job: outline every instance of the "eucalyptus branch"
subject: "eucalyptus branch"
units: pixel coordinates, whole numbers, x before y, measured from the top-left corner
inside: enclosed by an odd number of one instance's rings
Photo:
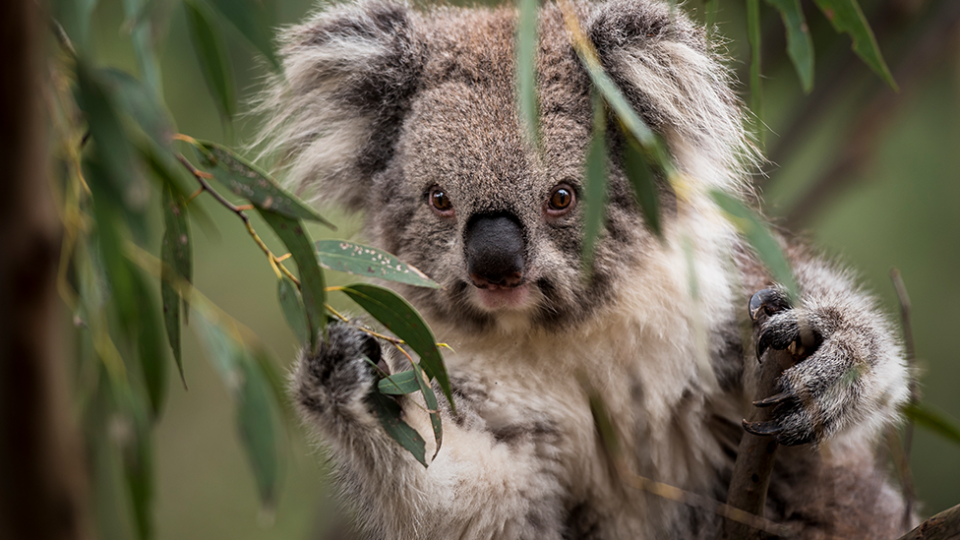
[[[264,253],[275,270],[280,272],[296,284],[299,289],[301,285],[299,279],[290,272],[273,253],[254,229],[245,211],[254,208],[250,206],[236,206],[218,192],[206,181],[214,176],[196,169],[182,154],[177,154],[177,158],[181,163],[191,174],[202,187],[191,195],[188,201],[192,200],[203,192],[209,193],[219,204],[232,212],[242,220],[250,236]]]

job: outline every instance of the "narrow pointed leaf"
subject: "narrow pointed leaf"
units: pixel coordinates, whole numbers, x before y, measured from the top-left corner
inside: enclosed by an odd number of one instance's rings
[[[378,381],[378,388],[381,393],[392,395],[406,395],[420,390],[420,386],[416,378],[416,372],[412,370],[395,373]]]
[[[236,95],[232,70],[224,41],[219,29],[214,22],[206,5],[200,0],[187,0],[182,3],[186,11],[191,37],[196,55],[208,87],[214,98],[221,115],[224,119],[229,120],[233,116],[236,106]]]
[[[260,369],[269,388],[273,400],[279,407],[283,414],[282,415],[285,421],[295,421],[297,418],[289,400],[287,392],[287,384],[286,375],[266,351],[262,349],[254,349],[252,353],[253,357]]]
[[[309,330],[309,341],[311,350],[316,350],[318,336],[324,333],[326,321],[325,303],[326,298],[324,277],[310,239],[301,221],[268,210],[258,209],[259,213],[288,249],[297,265],[301,284],[301,292]]]
[[[797,300],[799,290],[788,262],[779,244],[766,224],[753,211],[749,209],[739,200],[727,193],[715,190],[710,193],[714,201],[724,212],[731,223],[738,228],[741,233],[756,252],[760,260],[766,267],[776,281],[785,287],[792,299]]]
[[[259,209],[278,213],[291,218],[315,221],[334,229],[334,225],[323,217],[315,210],[282,188],[273,177],[228,149],[216,143],[205,141],[192,141],[202,166],[214,174],[215,178],[235,194],[247,200]]]
[[[442,424],[439,409],[438,401],[434,392],[423,372],[418,364],[413,363],[413,370],[415,373],[415,382],[417,383],[422,394],[431,420],[432,429],[434,433],[436,445],[434,454],[431,459],[435,458],[439,452],[442,444]]]
[[[97,70],[99,75],[115,100],[117,107],[131,117],[154,141],[164,146],[169,145],[170,138],[174,131],[170,114],[160,102],[157,94],[151,89],[126,72],[111,68]]]
[[[301,344],[307,344],[310,340],[303,305],[300,299],[300,296],[294,283],[288,277],[284,276],[278,280],[278,297],[285,318],[288,324]]]
[[[162,330],[163,326],[160,321],[158,308],[153,294],[146,279],[140,272],[133,270],[132,274],[135,278],[139,310],[137,347],[141,371],[149,400],[150,419],[154,422],[159,418],[165,398],[167,386],[167,367],[164,349]]]
[[[362,276],[371,277],[423,287],[439,288],[441,287],[422,272],[411,265],[404,263],[394,256],[379,249],[342,240],[322,240],[315,243],[321,265],[327,269]]]
[[[423,466],[427,467],[425,456],[425,442],[418,432],[406,423],[401,417],[402,411],[400,406],[390,397],[377,392],[371,392],[367,398],[374,412],[387,434],[413,455]]]
[[[455,413],[455,408],[449,378],[432,332],[420,315],[407,301],[389,289],[367,284],[355,284],[339,288],[372,316],[398,337],[406,342],[421,358],[420,365],[429,376],[436,378]]]
[[[165,187],[162,200],[165,229],[161,242],[161,259],[163,263],[161,270],[161,297],[163,309],[164,322],[168,338],[184,387],[186,387],[183,369],[181,345],[181,299],[173,282],[179,280],[192,281],[192,252],[186,209],[181,200],[173,194],[171,189]],[[183,302],[184,308],[188,307],[185,298]]]
[[[767,0],[767,3],[779,11],[786,29],[787,39],[787,51],[801,81],[804,92],[809,94],[812,90],[814,77],[814,46],[803,12],[800,0]]]
[[[253,46],[259,50],[275,69],[280,70],[280,62],[272,46],[273,38],[271,30],[274,18],[269,9],[272,3],[261,0],[208,0],[218,13],[232,24]]]
[[[852,40],[852,47],[854,51],[867,65],[893,88],[897,90],[897,86],[883,58],[873,33],[863,13],[856,0],[814,0],[824,14],[831,22],[836,31],[849,34]]]
[[[130,35],[139,71],[144,82],[154,95],[159,97],[162,93],[161,77],[154,47],[154,25],[141,25],[130,28]],[[133,19],[145,6],[147,0],[124,0],[123,4],[126,19]]]
[[[604,214],[607,195],[607,164],[608,160],[606,142],[606,108],[598,91],[593,91],[592,96],[593,113],[594,117],[592,136],[587,150],[586,165],[583,220],[584,236],[581,253],[581,257],[588,274],[592,266],[596,242],[603,228]]]
[[[98,4],[98,0],[52,0],[50,4],[53,19],[60,23],[78,53],[89,52],[91,41],[90,25],[92,16]]]
[[[193,326],[201,338],[214,365],[235,401],[238,434],[254,474],[261,502],[265,507],[270,507],[275,503],[279,476],[279,455],[277,449],[276,403],[270,396],[270,386],[252,353],[239,343],[221,326],[201,315]]]
[[[276,500],[279,477],[279,458],[277,445],[278,431],[276,423],[276,404],[271,395],[270,385],[258,366],[247,351],[240,363],[243,380],[237,406],[237,419],[240,436],[255,477],[261,502],[264,507],[272,508]]]
[[[656,177],[644,156],[638,141],[629,132],[624,131],[625,141],[623,159],[626,175],[631,185],[634,196],[644,215],[644,222],[648,229],[658,237],[663,238],[660,218],[659,197]]]
[[[928,405],[922,404],[910,404],[905,407],[904,413],[910,420],[950,441],[960,444],[960,425],[955,420],[951,419],[941,412]]]
[[[537,83],[538,19],[539,0],[519,0],[519,17],[517,27],[516,66],[517,96],[520,115],[527,133],[528,140],[537,148],[540,143],[539,110]]]

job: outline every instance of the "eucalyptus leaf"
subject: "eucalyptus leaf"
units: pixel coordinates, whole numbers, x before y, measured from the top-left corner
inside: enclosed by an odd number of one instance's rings
[[[425,442],[418,432],[406,423],[402,418],[402,409],[393,398],[378,392],[372,392],[368,395],[367,400],[387,434],[413,455],[423,466],[427,467],[425,456]]]
[[[417,383],[422,394],[431,420],[431,425],[434,433],[436,445],[434,454],[431,459],[435,458],[439,452],[442,444],[442,423],[439,411],[439,406],[438,401],[434,392],[423,372],[418,364],[413,363],[413,370],[415,373],[415,382]]]
[[[183,4],[187,14],[187,18],[195,52],[208,87],[212,94],[222,117],[228,121],[233,116],[236,106],[236,95],[232,70],[225,43],[218,27],[215,23],[207,6],[200,0],[185,0]]]
[[[585,191],[583,199],[584,210],[583,239],[581,254],[584,266],[589,274],[592,266],[596,242],[603,228],[607,195],[607,166],[608,158],[606,142],[606,126],[607,120],[606,109],[603,100],[595,90],[592,94],[593,118],[593,130],[587,151],[586,160]]]
[[[273,177],[220,144],[207,141],[192,141],[202,166],[213,173],[217,180],[235,194],[247,200],[259,209],[274,212],[295,219],[304,219],[319,222],[333,229],[337,228],[316,211],[282,188]]]
[[[779,244],[766,224],[753,211],[749,209],[740,201],[731,195],[722,191],[714,190],[711,195],[716,204],[723,210],[729,220],[741,233],[756,252],[760,260],[767,268],[776,281],[786,288],[788,294],[795,303],[798,296],[799,290],[788,262]]]
[[[154,48],[154,25],[140,25],[130,28],[130,35],[139,71],[145,83],[157,97],[162,96],[162,87],[160,71]],[[136,16],[144,8],[145,0],[123,0],[123,4],[126,18],[130,19]]]
[[[836,31],[849,34],[853,42],[852,47],[855,53],[877,74],[896,90],[897,86],[883,58],[873,33],[863,13],[856,0],[814,0],[824,14],[830,21]]]
[[[98,69],[98,75],[104,82],[114,99],[118,108],[129,115],[154,141],[164,147],[168,146],[175,130],[172,123],[170,114],[160,102],[157,93],[126,72],[112,68]]]
[[[943,413],[928,405],[916,403],[907,405],[903,411],[906,416],[917,424],[955,443],[960,444],[960,425],[954,420],[948,417]]]
[[[321,265],[326,269],[343,272],[355,275],[371,277],[417,286],[433,288],[441,287],[422,272],[411,265],[404,263],[394,256],[379,249],[342,240],[322,240],[315,243]]]
[[[276,501],[279,478],[278,431],[276,423],[276,404],[271,395],[270,385],[263,373],[247,352],[239,365],[243,378],[237,405],[237,419],[240,436],[255,477],[261,502],[266,508],[272,508]]]
[[[378,380],[378,388],[381,393],[391,395],[406,395],[420,390],[420,386],[416,378],[416,372],[412,370],[400,372]]]
[[[165,229],[161,242],[161,296],[163,308],[164,322],[168,338],[184,387],[186,387],[182,362],[180,317],[181,313],[181,298],[172,281],[181,280],[189,282],[192,278],[192,251],[185,204],[173,194],[168,186],[163,191],[162,203]],[[184,319],[186,318],[187,301],[183,299]]]
[[[634,197],[643,212],[645,226],[659,238],[663,239],[660,217],[659,196],[656,176],[643,156],[643,152],[637,140],[628,132],[623,130],[625,141],[623,151],[624,171],[631,185]]]
[[[517,26],[516,64],[517,96],[520,114],[529,140],[536,147],[540,146],[539,104],[537,86],[538,15],[539,7],[539,0],[518,0],[519,6],[519,16]]]
[[[301,286],[301,293],[308,324],[310,349],[316,351],[318,334],[325,334],[326,317],[325,308],[326,297],[324,277],[310,239],[301,221],[268,210],[258,209],[265,222],[271,227],[290,252],[298,267]]]
[[[262,0],[207,0],[216,9],[218,13],[231,23],[269,62],[273,68],[279,70],[281,66],[278,58],[272,46],[273,38],[271,30],[274,24],[274,18],[269,8],[273,3]]]
[[[803,12],[800,0],[767,0],[767,3],[779,11],[786,29],[787,39],[787,51],[800,79],[805,93],[809,94],[813,88],[814,72],[814,45]]]
[[[397,336],[408,344],[420,357],[421,361],[420,365],[431,378],[436,378],[455,413],[455,408],[448,374],[432,332],[417,311],[404,299],[391,290],[368,284],[355,284],[338,288]]]
[[[295,285],[290,279],[285,276],[281,276],[278,281],[278,298],[285,318],[288,324],[301,344],[307,344],[310,340],[303,305],[299,294]]]
[[[154,423],[159,418],[165,398],[167,386],[167,366],[165,357],[161,323],[158,315],[159,311],[154,296],[145,277],[138,271],[131,269],[138,295],[138,300],[137,304],[139,309],[137,346],[141,372],[149,401],[150,418]]]

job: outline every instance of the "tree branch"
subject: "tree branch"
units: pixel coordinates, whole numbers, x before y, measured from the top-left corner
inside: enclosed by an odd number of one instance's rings
[[[908,533],[898,540],[955,540],[960,538],[960,505],[957,505],[930,518]]]

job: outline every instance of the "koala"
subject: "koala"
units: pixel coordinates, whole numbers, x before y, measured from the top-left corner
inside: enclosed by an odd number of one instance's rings
[[[625,142],[612,117],[606,137],[610,151],[605,217],[589,274],[582,264],[585,155],[594,125],[590,81],[569,40],[559,7],[547,2],[540,11],[537,59],[541,141],[539,152],[527,139],[515,102],[514,49],[517,13],[513,7],[418,9],[388,0],[365,0],[324,9],[282,34],[283,77],[270,84],[260,107],[267,119],[261,139],[293,188],[361,214],[367,239],[436,279],[440,290],[395,285],[454,352],[445,352],[457,413],[442,402],[443,445],[425,468],[385,433],[368,404],[377,379],[366,358],[394,373],[410,369],[409,362],[350,324],[332,324],[318,352],[302,352],[294,368],[291,393],[305,423],[330,452],[340,489],[355,505],[370,539],[609,539],[716,538],[722,521],[711,512],[628,487],[611,464],[591,413],[590,396],[601,395],[631,473],[724,501],[745,419],[757,404],[772,407],[772,421],[750,427],[783,443],[771,481],[765,518],[794,527],[801,538],[893,538],[899,535],[905,502],[892,486],[876,450],[878,435],[896,419],[908,393],[908,372],[896,331],[851,274],[786,234],[779,237],[799,285],[799,298],[791,301],[707,193],[717,189],[750,202],[747,174],[757,161],[723,57],[706,42],[705,31],[667,3],[654,0],[581,1],[573,6],[604,67],[646,123],[662,137],[681,174],[682,187],[658,180],[663,241],[649,231],[620,159]],[[754,395],[759,361],[769,348],[794,350],[797,362],[782,374],[775,396]],[[399,397],[404,419],[422,434],[432,457],[433,436],[421,396]]]

